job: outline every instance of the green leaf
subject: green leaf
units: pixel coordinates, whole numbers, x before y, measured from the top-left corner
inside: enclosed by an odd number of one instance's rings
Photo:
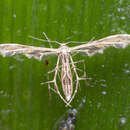
[[[89,41],[93,38],[96,40],[113,34],[130,33],[129,26],[129,0],[59,0],[0,0],[0,43],[15,43],[39,46],[49,47],[49,43],[43,43],[29,38],[29,35],[44,39],[42,32],[45,32],[51,40],[55,40],[60,42],[75,41]],[[56,63],[57,57],[47,57],[40,62],[33,59],[30,60],[23,56],[17,56],[4,58],[0,55],[0,130],[47,130],[58,129],[57,124],[64,120],[64,116],[70,108],[65,107],[64,103],[57,94],[52,91],[49,93],[47,84],[42,86],[39,83],[53,79],[53,74],[50,75],[48,80],[47,72],[53,69]],[[88,78],[92,78],[85,81],[81,81],[76,97],[72,102],[72,110],[74,107],[77,111],[76,122],[74,125],[76,130],[121,130],[119,129],[128,130],[130,127],[130,74],[130,47],[123,49],[108,48],[104,52],[104,54],[98,54],[90,57],[80,54],[74,58],[75,61],[83,59],[85,60],[86,72]],[[83,69],[83,63],[76,65],[81,69]],[[55,44],[51,45],[55,48],[59,46]],[[76,47],[77,43],[73,44],[69,44]],[[58,88],[61,88],[60,83]],[[47,60],[48,66],[46,63]]]

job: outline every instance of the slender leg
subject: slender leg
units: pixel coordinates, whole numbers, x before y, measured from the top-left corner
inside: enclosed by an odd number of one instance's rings
[[[69,102],[70,105],[71,102],[74,98],[77,92],[79,83],[79,77],[76,70],[76,66],[75,66],[71,56],[70,55],[71,64],[72,62],[72,67],[76,76],[76,87],[72,97],[71,98]]]
[[[59,95],[62,100],[63,100],[66,105],[66,106],[70,106],[71,108],[71,106],[63,97],[60,92],[58,88],[58,86],[56,82],[56,78],[58,73],[59,65],[60,56],[58,56],[57,63],[55,69],[54,79],[52,81],[48,81],[40,84],[44,84],[48,83],[46,84],[54,83],[54,85],[55,89],[51,88],[50,89]]]
[[[77,92],[79,85],[79,80],[85,80],[87,78],[80,78],[78,75],[77,70],[76,72],[76,67],[72,58],[70,54],[70,58],[72,65],[72,67],[76,76],[76,87],[74,92],[73,95],[68,103],[69,105],[74,98]]]
[[[51,91],[50,93],[51,89],[51,87],[49,83],[48,85],[48,89],[49,99],[51,102]],[[49,74],[47,77],[48,81],[49,79]]]
[[[80,61],[72,62],[75,64],[80,63],[85,61],[83,60],[78,60]],[[80,69],[75,66],[76,70],[78,70],[82,72],[84,71]],[[70,68],[73,69],[73,66]],[[71,62],[70,64],[72,64]]]
[[[55,72],[56,68],[52,69],[54,70],[48,71],[48,74]],[[62,66],[58,67],[58,68],[62,68],[60,67]]]
[[[80,60],[73,63],[75,64],[79,63],[84,62],[84,60]],[[72,64],[71,62],[70,64]]]
[[[66,104],[66,105],[71,107],[70,103],[69,105],[68,103],[63,97],[62,95],[61,95],[56,82],[57,72],[58,74],[58,68],[59,64],[60,56],[58,56],[57,65],[56,64],[56,69],[54,77],[54,82],[55,88],[57,92],[57,93],[60,97]]]

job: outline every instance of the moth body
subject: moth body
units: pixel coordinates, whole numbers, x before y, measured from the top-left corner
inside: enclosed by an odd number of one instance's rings
[[[70,56],[68,52],[64,53],[61,53],[60,56],[62,66],[61,73],[61,79],[63,92],[65,96],[67,102],[68,101],[71,99],[73,91],[73,83],[71,70],[70,66],[69,59]]]

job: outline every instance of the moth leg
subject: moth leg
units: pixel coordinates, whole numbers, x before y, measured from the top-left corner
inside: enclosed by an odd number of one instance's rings
[[[84,64],[84,60],[80,60],[73,63],[75,64],[83,62]]]
[[[75,64],[80,63],[85,61],[83,60],[78,60],[80,61],[72,62]],[[76,70],[78,70],[82,72],[84,71],[80,69],[75,66]],[[70,68],[73,69],[73,66]],[[72,64],[71,62],[70,64]]]
[[[86,78],[84,77],[79,77],[78,73],[77,72],[76,67],[73,60],[71,56],[70,55],[71,64],[72,62],[72,67],[76,76],[76,87],[72,97],[71,98],[69,102],[69,105],[74,98],[78,90],[79,86],[79,81],[82,80],[86,80]]]
[[[86,78],[86,68],[84,63],[84,69],[82,71],[84,72],[82,77]]]
[[[54,80],[54,85],[57,93],[64,102],[66,105],[71,107],[71,106],[63,97],[60,92],[58,88],[58,86],[56,82],[56,78],[58,73],[59,65],[60,56],[58,56],[58,58],[55,72],[54,78],[53,82]]]
[[[77,92],[79,84],[79,81],[80,79],[76,70],[76,67],[73,60],[71,56],[70,57],[71,62],[72,66],[72,67],[76,76],[76,87],[74,92],[69,102],[69,105],[74,98]]]
[[[84,60],[80,60],[73,63],[75,64],[79,63],[84,62]],[[71,62],[70,64],[72,64]]]
[[[57,93],[57,91],[51,87],[50,88],[50,84],[47,85],[49,85],[49,89],[56,93]]]
[[[56,68],[54,68],[54,69],[48,72],[48,74],[55,72]],[[61,82],[61,78],[59,74],[59,73],[57,73],[58,77],[60,80]],[[60,71],[60,70],[59,69],[59,71]]]
[[[83,70],[78,68],[75,69],[78,70],[78,71],[83,72]]]
[[[58,73],[59,65],[60,56],[58,56],[57,62],[56,66],[54,70],[55,70],[54,79],[53,80],[42,83],[40,84],[44,85],[42,84],[47,84],[54,83],[54,85],[55,89],[54,89],[50,87],[50,89],[59,95],[62,100],[63,100],[66,105],[71,107],[71,106],[63,97],[60,92],[58,88],[58,86],[56,82],[56,78]]]
[[[84,62],[84,60],[79,60],[81,61],[74,62],[74,64],[81,63],[79,62]],[[83,70],[78,68],[75,66],[76,70],[81,71],[79,72],[83,72]],[[72,75],[74,75],[74,72],[72,70]],[[71,69],[73,69],[73,66],[71,66]],[[70,63],[71,65],[73,64],[71,63]]]
[[[84,71],[83,69],[84,72],[82,77],[81,75],[81,80],[87,80],[85,79],[91,80],[93,78],[87,78],[86,72],[86,68],[84,63]]]
[[[51,99],[51,94],[50,90],[51,92],[51,87],[49,83],[48,85],[48,89],[49,101],[51,101],[52,97]],[[49,79],[49,74],[47,77],[48,81]]]
[[[54,83],[54,80],[49,81],[40,83],[42,85],[47,84]]]
[[[61,82],[61,78],[59,73],[58,72],[58,77],[60,80]]]
[[[56,68],[56,67],[50,71],[48,71],[48,74],[55,72]],[[58,68],[62,68],[60,67],[62,66],[58,67]]]
[[[84,65],[84,69],[83,70],[78,68],[75,66],[76,70],[80,71],[81,72],[85,72],[82,74],[84,75],[80,77],[85,78],[82,80],[89,79],[91,78],[86,78],[86,70],[85,63]],[[74,62],[74,65],[76,63],[83,62],[84,63],[84,60],[79,60],[81,61]],[[73,70],[73,67],[72,68]]]
[[[56,69],[55,68],[47,72],[49,74],[55,72]]]
[[[80,69],[75,66],[76,70],[77,70],[81,72],[86,72],[84,70]],[[79,62],[84,62],[84,60],[79,60],[81,61],[74,62],[74,64],[81,63]],[[73,66],[70,68],[73,69]],[[70,64],[72,64],[71,62]]]
[[[56,93],[58,92],[49,85],[52,83],[54,83],[53,79],[52,81],[48,81],[46,82],[40,83],[41,85],[48,84],[48,90],[51,90]]]
[[[42,84],[47,84],[54,83],[54,85],[55,89],[51,88],[51,87],[50,85],[50,89],[59,95],[62,100],[63,100],[66,105],[66,106],[70,106],[71,108],[71,106],[63,97],[60,92],[58,88],[58,86],[56,82],[56,78],[58,73],[59,65],[60,56],[58,56],[57,62],[56,66],[54,70],[55,71],[54,78],[53,80],[42,83],[40,84],[44,85]]]

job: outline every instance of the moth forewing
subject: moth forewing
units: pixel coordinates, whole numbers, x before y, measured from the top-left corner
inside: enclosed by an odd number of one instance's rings
[[[32,58],[33,57],[38,60],[42,60],[42,59],[44,56],[57,54],[57,49],[49,48],[39,47],[24,45],[13,43],[12,44],[8,43],[6,44],[0,44],[0,54],[5,57],[8,56],[12,56],[18,54],[22,54],[29,58]]]
[[[89,55],[87,56],[90,56],[96,53],[103,53],[103,50],[106,48],[111,46],[117,48],[124,48],[128,45],[130,45],[130,35],[128,34],[116,34],[118,35],[113,35],[100,39],[95,41],[91,41],[85,44],[79,45],[80,46],[71,47],[70,50],[72,52],[83,52],[87,54]]]

